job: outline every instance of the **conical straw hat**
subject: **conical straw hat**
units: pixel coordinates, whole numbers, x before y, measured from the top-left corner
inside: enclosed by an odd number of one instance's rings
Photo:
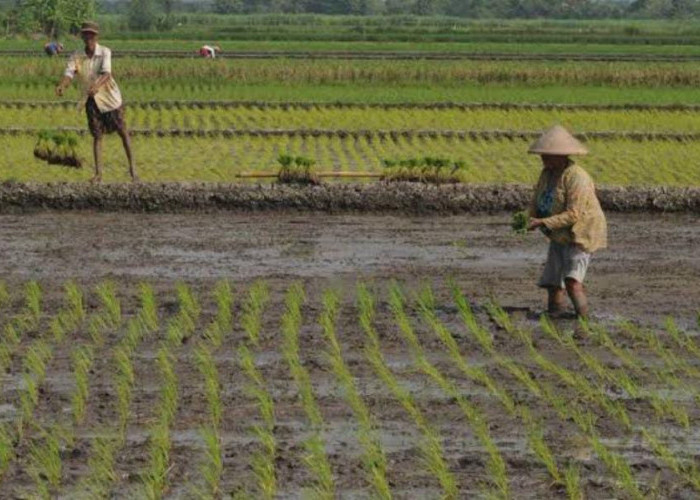
[[[584,155],[588,154],[588,149],[562,126],[556,125],[545,132],[530,148],[528,152],[534,154],[565,155]]]

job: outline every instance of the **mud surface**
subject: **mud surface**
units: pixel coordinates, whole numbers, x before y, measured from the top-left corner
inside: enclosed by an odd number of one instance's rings
[[[700,418],[697,371],[676,372],[678,387],[665,387],[652,372],[664,362],[644,343],[634,342],[616,328],[615,319],[622,316],[653,326],[666,346],[673,344],[660,326],[667,315],[673,315],[681,327],[696,335],[694,320],[700,294],[700,217],[696,215],[613,214],[609,217],[611,248],[594,255],[587,284],[596,322],[609,328],[616,343],[633,354],[645,368],[632,376],[643,389],[666,396],[690,417],[687,427],[653,411],[646,397],[633,397],[588,370],[572,351],[549,338],[537,327],[544,296],[534,285],[545,256],[546,243],[542,235],[511,236],[508,214],[485,216],[406,217],[309,214],[108,214],[87,211],[0,216],[0,272],[13,297],[12,310],[3,309],[0,324],[21,307],[22,284],[31,278],[40,281],[45,297],[43,327],[28,333],[2,380],[0,420],[11,422],[17,416],[25,345],[41,335],[61,304],[62,283],[73,278],[86,290],[88,314],[100,310],[93,286],[108,279],[117,284],[125,318],[136,313],[139,282],[146,281],[156,289],[161,329],[143,342],[134,361],[136,382],[126,443],[116,454],[115,476],[110,488],[113,498],[142,498],[140,475],[148,464],[148,427],[154,422],[161,381],[154,358],[166,334],[167,321],[177,313],[176,280],[185,280],[203,305],[194,338],[173,349],[179,386],[178,411],[173,428],[167,498],[191,498],[193,485],[203,485],[197,466],[206,458],[199,430],[208,420],[203,380],[193,360],[196,341],[217,312],[210,292],[218,279],[229,279],[235,292],[234,326],[215,356],[222,384],[223,495],[243,490],[258,494],[249,459],[260,446],[249,427],[261,420],[236,360],[236,350],[247,338],[241,325],[242,305],[253,280],[262,279],[269,285],[270,300],[263,316],[261,344],[253,350],[275,404],[278,456],[275,464],[280,498],[302,498],[312,479],[303,459],[310,427],[281,353],[280,325],[286,288],[297,279],[304,284],[307,295],[300,338],[300,355],[309,375],[325,421],[323,435],[339,498],[368,498],[372,491],[363,464],[355,419],[340,390],[325,353],[327,345],[318,322],[323,291],[332,288],[341,294],[337,333],[346,362],[377,425],[387,460],[387,478],[397,498],[439,498],[440,484],[426,468],[420,452],[420,428],[375,374],[365,357],[366,336],[359,324],[355,288],[358,279],[367,282],[377,299],[376,327],[387,366],[415,398],[416,405],[442,438],[444,457],[459,486],[461,498],[479,498],[488,488],[487,453],[455,401],[414,365],[412,354],[388,307],[389,280],[398,280],[406,295],[408,313],[428,358],[487,419],[491,435],[505,461],[512,498],[567,498],[564,488],[554,482],[529,446],[523,420],[508,413],[489,389],[467,377],[455,365],[413,302],[424,284],[433,286],[438,317],[451,332],[468,364],[481,367],[533,413],[562,471],[571,463],[578,468],[586,498],[626,498],[616,478],[577,427],[529,391],[482,350],[461,321],[446,282],[452,277],[473,304],[479,322],[491,331],[497,350],[523,366],[537,381],[550,383],[560,397],[589,409],[597,419],[596,430],[603,443],[626,460],[642,493],[663,498],[697,498],[683,475],[673,472],[643,439],[642,427],[658,436],[683,464],[700,464]],[[50,490],[57,498],[77,498],[88,471],[94,436],[103,435],[116,418],[112,359],[114,347],[125,332],[121,329],[108,334],[91,372],[87,419],[75,427],[76,442],[64,450],[61,485]],[[602,409],[536,365],[520,341],[494,325],[482,306],[495,297],[517,324],[534,332],[537,349],[560,365],[577,372],[621,403],[629,414],[633,427],[625,429]],[[86,327],[55,347],[35,412],[39,426],[70,422],[72,392],[71,353],[74,346],[91,341]],[[0,498],[24,497],[37,489],[27,469],[30,447],[40,432],[31,429],[22,439],[0,486]],[[612,370],[622,370],[620,360],[590,337],[575,334],[578,345]],[[668,348],[689,366],[700,368],[700,361],[690,353]],[[576,332],[575,322],[563,320],[556,324],[565,332]]]
[[[171,212],[225,210],[242,211],[319,211],[332,213],[353,212],[414,214],[451,214],[521,210],[528,205],[532,190],[531,186],[517,185],[471,185],[459,184],[438,186],[415,183],[337,183],[306,187],[271,184],[254,185],[246,184],[184,183],[115,184],[100,185],[61,183],[27,183],[6,182],[0,185],[0,213],[29,212],[48,209],[61,210],[85,210],[147,212]],[[597,192],[604,209],[623,212],[673,212],[700,213],[700,188],[642,187],[602,187]]]
[[[260,277],[285,281],[295,278],[343,282],[361,276],[416,281],[453,277],[463,282],[468,293],[481,301],[494,294],[513,306],[534,307],[541,305],[541,292],[534,286],[546,255],[547,239],[535,233],[520,238],[509,231],[510,214],[487,216],[408,217],[305,214],[252,214],[238,215],[222,212],[196,215],[142,214],[103,214],[90,212],[0,216],[0,273],[7,279],[60,281],[71,278],[90,281],[110,277],[128,280],[248,280]],[[593,255],[588,281],[593,307],[602,314],[652,318],[675,313],[689,314],[698,308],[700,292],[700,217],[695,215],[611,214],[609,218],[610,248]]]

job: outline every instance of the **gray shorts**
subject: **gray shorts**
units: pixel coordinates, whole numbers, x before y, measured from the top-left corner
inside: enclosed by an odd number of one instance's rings
[[[543,273],[538,284],[541,287],[554,287],[565,288],[565,278],[571,278],[579,282],[583,283],[591,257],[591,254],[584,251],[578,246],[571,244],[563,244],[551,241],[546,262]]]

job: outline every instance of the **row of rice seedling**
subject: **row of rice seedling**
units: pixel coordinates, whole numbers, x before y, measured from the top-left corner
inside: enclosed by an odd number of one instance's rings
[[[42,307],[42,293],[38,283],[34,281],[25,284],[24,291],[25,304],[21,312],[12,316],[8,315],[9,320],[3,325],[2,338],[0,342],[0,372],[6,372],[12,361],[12,357],[19,347],[26,332],[37,328],[41,319]],[[3,286],[3,303],[9,302],[11,298]]]
[[[456,478],[448,466],[444,456],[443,443],[444,438],[430,422],[421,410],[410,391],[403,387],[387,365],[381,350],[379,336],[373,324],[375,315],[375,299],[364,284],[360,284],[357,291],[359,310],[359,321],[367,337],[367,341],[365,345],[365,357],[369,362],[376,374],[409,415],[422,435],[419,445],[424,465],[437,480],[442,490],[442,498],[453,499],[459,497],[459,489]]]
[[[686,428],[690,426],[689,416],[685,409],[669,398],[661,396],[655,392],[643,393],[638,384],[623,370],[613,370],[604,365],[597,357],[586,352],[578,346],[573,337],[564,335],[548,318],[544,317],[540,320],[541,330],[560,345],[574,352],[587,368],[603,382],[609,383],[621,389],[630,397],[648,401],[659,417],[667,416],[673,418],[679,424]]]
[[[224,81],[257,84],[280,82],[299,85],[350,84],[422,84],[439,85],[484,84],[570,85],[680,87],[696,86],[700,81],[700,73],[695,62],[591,62],[584,64],[573,61],[563,62],[531,61],[475,61],[465,64],[461,61],[440,61],[420,60],[416,61],[308,60],[281,59],[269,60],[220,60],[211,65],[199,60],[140,59],[127,57],[118,59],[119,77],[124,82],[166,81],[183,83],[189,81],[202,85]],[[55,58],[0,57],[0,65],[3,69],[3,82],[29,81],[44,84],[62,74],[66,61]]]
[[[172,446],[171,429],[177,412],[179,397],[179,385],[174,365],[176,361],[174,351],[195,333],[201,311],[200,304],[190,288],[183,282],[176,284],[179,311],[166,325],[166,331],[156,355],[156,359],[161,385],[155,420],[149,429],[148,461],[141,475],[142,487],[141,496],[150,499],[161,499],[166,492],[169,484],[170,456]]]
[[[348,170],[362,172],[381,172],[383,158],[406,158],[424,156],[457,158],[465,162],[467,169],[463,174],[465,183],[534,183],[541,168],[538,158],[526,154],[528,140],[477,140],[453,138],[404,138],[372,140],[366,138],[288,137],[262,137],[244,136],[229,139],[203,138],[190,139],[133,137],[132,144],[142,180],[149,182],[173,181],[240,182],[239,173],[252,171],[275,172],[278,168],[277,159],[280,154],[309,157],[315,160],[319,170]],[[700,154],[700,141],[683,142],[651,141],[644,142],[623,139],[608,141],[588,141],[593,154],[579,161],[600,185],[652,185],[691,186],[700,185],[700,171],[694,167],[693,159]],[[92,174],[88,171],[45,166],[32,157],[34,138],[28,137],[0,137],[0,146],[8,153],[0,157],[0,180],[47,182],[55,181],[78,182],[87,180]],[[105,143],[105,180],[109,182],[124,182],[129,180],[120,141],[108,139]],[[79,146],[79,156],[87,158],[91,156],[89,141],[83,140]],[[330,159],[331,163],[321,163],[322,158]]]
[[[580,133],[611,131],[652,133],[693,133],[697,131],[700,119],[696,110],[625,110],[603,111],[599,110],[497,109],[436,109],[396,108],[388,110],[375,109],[318,107],[309,109],[284,108],[184,109],[157,109],[128,105],[126,112],[128,124],[133,131],[161,130],[169,133],[174,130],[200,132],[285,129],[283,130],[335,130],[339,131],[402,130],[472,130],[477,131],[538,130],[547,128],[553,123],[560,123]],[[62,127],[85,128],[84,110],[54,108],[5,109],[0,116],[0,128],[25,128],[36,129]]]
[[[438,385],[443,391],[455,401],[464,415],[468,424],[488,455],[486,465],[489,483],[486,495],[501,498],[509,498],[511,493],[505,460],[493,439],[487,422],[482,412],[471,402],[467,399],[453,381],[446,377],[433,363],[429,361],[405,309],[405,298],[402,291],[397,284],[393,284],[390,291],[389,303],[396,323],[411,351],[415,366]]]
[[[267,284],[263,281],[256,281],[249,289],[241,315],[241,323],[247,336],[247,342],[238,348],[238,358],[239,364],[246,378],[246,392],[253,398],[259,417],[259,422],[251,427],[250,431],[258,443],[258,448],[252,455],[250,464],[256,479],[257,489],[257,496],[268,499],[274,498],[277,493],[277,478],[275,468],[277,453],[277,444],[274,431],[276,425],[275,408],[274,400],[268,390],[266,381],[262,373],[256,364],[256,358],[255,354],[260,345],[262,322],[265,308],[269,300],[269,292]]]
[[[72,439],[71,434],[65,432],[58,424],[43,428],[35,411],[40,402],[40,389],[46,380],[48,367],[54,356],[56,350],[65,340],[67,335],[75,333],[85,316],[82,291],[73,282],[65,284],[65,303],[50,322],[50,327],[40,333],[23,351],[20,356],[22,383],[19,390],[19,410],[12,425],[3,423],[0,432],[0,474],[4,474],[14,459],[22,460],[21,466],[31,478],[36,494],[48,499],[50,491],[54,490],[60,485],[62,460],[59,454],[59,448],[62,443]],[[24,326],[29,326],[33,332],[40,328],[41,302],[41,290],[37,282],[29,282],[26,286],[26,296],[29,314],[25,318]],[[27,450],[26,456],[16,452],[21,448]],[[11,322],[7,327],[13,327]]]
[[[311,436],[304,441],[305,456],[304,461],[307,468],[312,474],[313,482],[309,487],[310,496],[322,500],[329,500],[335,498],[335,482],[332,469],[327,456],[325,440],[323,434],[324,420],[318,403],[315,397],[310,375],[303,363],[300,356],[299,336],[302,323],[302,307],[306,299],[303,286],[296,282],[287,291],[285,301],[285,310],[282,320],[282,333],[283,337],[282,352],[293,379],[307,419],[311,430]]]
[[[486,387],[496,398],[510,415],[517,417],[523,424],[526,430],[528,444],[532,452],[546,468],[553,482],[564,486],[570,499],[574,500],[582,498],[578,476],[574,464],[569,464],[564,472],[560,468],[553,452],[544,438],[545,430],[525,401],[516,402],[510,391],[488,374],[483,368],[469,364],[462,354],[455,338],[439,319],[436,313],[436,305],[431,288],[425,287],[417,299],[422,318],[431,328],[446,349],[454,365],[470,380]],[[542,397],[542,390],[529,372],[501,354],[494,348],[491,336],[483,330],[471,327],[472,331],[476,331],[492,359],[514,377],[521,381],[536,397]],[[474,318],[462,296],[460,300],[460,312],[469,324],[473,324]]]
[[[581,397],[594,402],[628,431],[638,431],[643,439],[647,439],[653,452],[664,462],[673,454],[655,438],[652,433],[643,427],[633,427],[631,420],[623,405],[611,400],[605,393],[605,389],[601,385],[597,388],[584,377],[548,359],[536,350],[530,333],[513,324],[507,313],[495,304],[490,304],[490,313],[493,319],[509,333],[523,342],[526,346],[532,359],[544,370],[554,375],[571,388]],[[635,498],[642,498],[643,495],[635,478],[631,467],[624,457],[605,446],[595,429],[595,419],[588,415],[580,413],[574,406],[571,416],[579,427],[589,433],[589,441],[595,452],[617,478],[621,487],[626,493]],[[698,470],[693,464],[684,469],[679,469],[680,475],[687,484],[697,488]]]
[[[373,496],[384,499],[392,498],[391,489],[386,475],[387,467],[387,459],[380,440],[377,424],[363,400],[358,389],[356,380],[350,371],[344,360],[341,347],[336,334],[336,324],[339,311],[339,295],[330,289],[323,293],[323,309],[319,320],[326,343],[326,351],[330,367],[341,390],[343,398],[352,411],[357,425],[357,437],[362,449],[362,463],[368,482],[372,486]]]
[[[398,111],[407,112],[411,110],[440,112],[447,111],[481,111],[523,112],[546,111],[555,113],[568,112],[616,112],[616,116],[624,117],[626,112],[645,112],[650,114],[672,112],[684,115],[700,111],[700,105],[679,103],[669,104],[643,103],[609,104],[568,104],[525,102],[463,102],[445,101],[423,102],[367,102],[335,101],[329,102],[315,101],[235,100],[183,100],[161,99],[162,100],[140,101],[131,100],[126,104],[129,110],[138,110],[158,112],[172,110],[196,111],[201,110],[224,111],[237,110],[236,115],[250,116],[253,110],[265,112],[262,116],[267,116],[271,112],[284,112],[283,116],[291,116],[295,113],[302,114],[332,112],[340,110],[359,112],[382,111]],[[65,111],[75,109],[75,102],[66,100],[0,100],[0,109],[11,110],[27,110],[61,108]],[[261,117],[258,113],[254,117]],[[233,115],[227,112],[226,116]]]
[[[217,307],[216,315],[206,328],[202,339],[198,342],[194,353],[196,366],[204,381],[204,389],[209,413],[208,420],[199,431],[205,446],[205,454],[199,468],[200,474],[203,479],[203,486],[194,489],[198,498],[219,498],[221,494],[221,483],[223,471],[223,455],[221,441],[220,429],[223,412],[220,375],[213,356],[216,353],[233,326],[233,317],[232,312],[233,296],[231,288],[226,280],[216,283],[213,294]]]
[[[73,494],[80,498],[103,498],[109,495],[111,487],[117,480],[116,464],[117,454],[126,442],[127,424],[130,414],[130,408],[135,381],[134,366],[134,355],[146,336],[153,334],[158,328],[158,319],[153,289],[148,284],[140,284],[139,289],[139,299],[140,307],[136,315],[128,320],[124,334],[110,353],[109,365],[114,369],[113,386],[116,399],[115,404],[118,416],[118,421],[91,430],[96,436],[91,440],[90,452],[87,462],[87,472],[79,481]]]

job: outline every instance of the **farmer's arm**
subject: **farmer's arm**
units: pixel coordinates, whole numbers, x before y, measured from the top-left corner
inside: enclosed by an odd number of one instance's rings
[[[57,96],[62,96],[64,91],[71,83],[77,71],[77,61],[74,56],[70,58],[63,76],[59,82],[56,88],[56,92]]]
[[[541,220],[542,225],[551,230],[555,230],[572,226],[579,220],[589,191],[593,190],[592,180],[584,175],[576,175],[566,180],[566,210],[561,213]]]

